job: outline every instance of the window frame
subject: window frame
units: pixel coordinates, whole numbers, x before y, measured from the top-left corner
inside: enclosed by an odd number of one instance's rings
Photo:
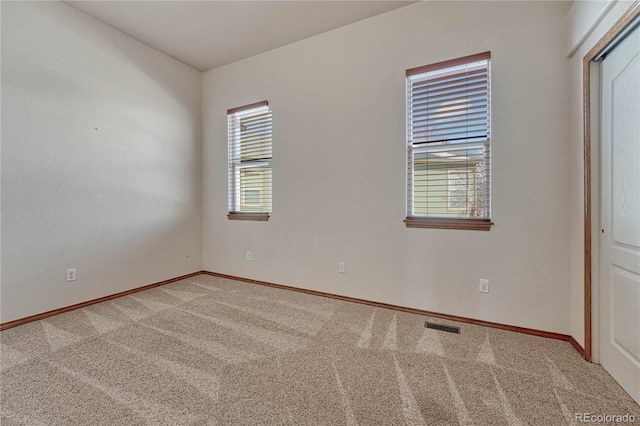
[[[229,220],[268,221],[272,211],[272,207],[267,209],[266,205],[272,206],[273,199],[271,195],[269,202],[265,201],[264,189],[264,174],[267,169],[272,171],[273,126],[271,121],[270,133],[271,143],[269,147],[271,153],[270,157],[254,159],[242,159],[243,155],[241,150],[242,142],[238,135],[239,129],[231,125],[231,120],[239,113],[265,109],[270,113],[272,113],[267,100],[227,110],[228,132],[227,138],[228,158],[228,211],[227,216]],[[242,171],[247,169],[257,169],[250,172],[259,174],[260,209],[253,209],[254,205],[249,206],[244,204],[244,195],[242,191]],[[273,182],[271,174],[268,190],[271,194]]]
[[[407,125],[405,134],[407,154],[406,175],[406,216],[404,221],[407,228],[426,228],[449,229],[476,230],[489,231],[493,223],[491,219],[490,203],[491,193],[491,135],[490,130],[491,124],[491,90],[490,53],[489,51],[406,70],[407,85],[405,92],[407,109],[406,114]],[[425,75],[432,72],[478,62],[487,60],[487,131],[486,138],[471,140],[459,143],[441,144],[436,143],[431,147],[427,141],[420,145],[411,141],[411,123],[412,118],[411,101],[412,93],[410,77],[418,75]],[[444,217],[421,215],[415,215],[415,153],[433,153],[441,149],[472,149],[476,146],[481,146],[483,150],[484,162],[488,164],[487,189],[487,196],[489,200],[487,217]],[[447,179],[445,208],[449,208],[449,183]],[[460,170],[452,164],[451,169]],[[447,170],[446,177],[450,176]]]

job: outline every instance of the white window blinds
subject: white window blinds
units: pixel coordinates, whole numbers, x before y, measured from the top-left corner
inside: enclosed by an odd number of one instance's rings
[[[272,114],[269,109],[267,100],[242,107],[228,110],[229,185],[228,189],[229,213],[268,213],[272,211]]]
[[[490,210],[490,52],[475,55],[408,70],[407,74],[407,171],[407,217],[456,219],[465,218],[489,219]]]

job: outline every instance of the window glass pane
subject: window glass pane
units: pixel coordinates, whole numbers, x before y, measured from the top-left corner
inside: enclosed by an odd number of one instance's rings
[[[258,189],[244,189],[243,193],[244,195],[244,205],[247,206],[260,206],[261,202],[260,201],[261,196],[260,195],[260,190]]]
[[[414,153],[414,165],[413,216],[448,217],[485,217],[488,193],[486,189],[485,156],[484,145],[461,149],[457,148],[443,149],[425,149]]]
[[[262,205],[261,200],[262,184],[260,172],[253,172],[252,169],[244,169],[241,174],[240,188],[241,196],[241,204],[243,209],[252,209],[256,207],[260,208]]]

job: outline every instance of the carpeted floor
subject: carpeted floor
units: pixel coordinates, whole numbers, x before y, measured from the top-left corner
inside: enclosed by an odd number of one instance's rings
[[[461,335],[423,328],[427,317],[202,275],[1,332],[1,426],[18,425],[269,425],[566,425],[576,424],[574,413],[633,415],[640,425],[640,409],[600,366],[584,362],[567,342],[435,319],[431,321],[461,326]]]

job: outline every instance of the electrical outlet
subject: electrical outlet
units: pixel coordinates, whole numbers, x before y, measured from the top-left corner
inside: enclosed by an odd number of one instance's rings
[[[345,274],[345,263],[343,262],[338,262],[338,272],[341,274]]]
[[[479,292],[485,293],[489,293],[489,280],[487,279],[480,279],[479,282]]]
[[[246,251],[246,259],[247,261],[251,261],[252,259],[252,255],[251,251]]]
[[[67,269],[66,274],[66,281],[68,282],[77,280],[76,279],[76,269],[74,268],[72,269]]]

